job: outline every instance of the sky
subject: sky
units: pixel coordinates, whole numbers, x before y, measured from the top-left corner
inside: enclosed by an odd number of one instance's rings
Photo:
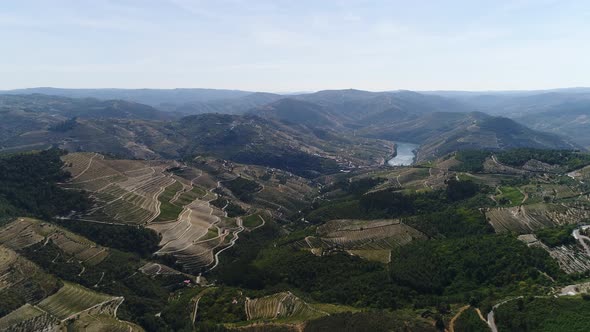
[[[590,86],[590,1],[546,0],[449,0],[413,1],[381,0],[210,0],[7,0],[0,3],[0,89],[47,86],[70,88],[212,88],[278,92],[309,91],[350,88],[378,91],[403,89],[416,90],[508,90]]]

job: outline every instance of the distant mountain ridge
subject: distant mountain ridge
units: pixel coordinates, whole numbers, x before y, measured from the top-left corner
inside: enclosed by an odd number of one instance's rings
[[[252,92],[237,90],[210,89],[190,88],[166,89],[118,89],[114,88],[94,89],[75,89],[44,87],[32,88],[0,91],[0,94],[41,94],[75,98],[115,99],[126,100],[145,104],[153,106],[159,106],[167,104],[181,104],[193,102],[204,102],[245,96],[251,94]]]
[[[461,100],[409,91],[375,92],[349,89],[320,91],[315,93],[285,96],[276,94],[239,92],[236,97],[205,102],[196,102],[184,104],[188,111],[198,113],[180,119],[178,108],[169,107],[177,112],[164,111],[151,106],[124,100],[103,100],[92,98],[71,98],[39,94],[27,95],[0,95],[0,110],[3,115],[0,149],[15,149],[54,144],[74,150],[107,152],[140,158],[180,158],[191,154],[206,153],[246,163],[261,163],[289,169],[290,165],[282,164],[278,156],[293,163],[312,157],[324,156],[337,157],[336,151],[347,153],[363,139],[410,142],[420,144],[418,160],[429,160],[461,149],[482,149],[499,150],[517,147],[528,147],[554,149],[578,149],[583,147],[555,134],[536,131],[505,117],[497,117],[474,111],[478,107]],[[303,166],[318,170],[321,158]],[[570,116],[565,116],[564,127],[571,126]],[[380,149],[382,159],[392,152]],[[583,132],[587,124],[583,121],[579,130]],[[549,120],[556,119],[555,115],[548,114]],[[523,117],[520,122],[534,121]],[[376,159],[373,151],[368,159]],[[585,112],[583,103],[579,112]]]

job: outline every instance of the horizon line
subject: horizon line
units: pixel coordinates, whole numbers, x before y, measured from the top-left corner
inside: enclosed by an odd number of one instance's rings
[[[456,89],[432,89],[418,90],[399,88],[401,89],[381,90],[373,90],[353,88],[330,88],[315,90],[301,90],[283,91],[261,90],[248,90],[236,88],[181,87],[167,88],[137,87],[139,88],[122,87],[68,87],[40,86],[30,87],[6,89],[0,89],[0,92],[9,92],[23,90],[48,89],[65,90],[156,90],[163,91],[186,90],[203,90],[226,91],[231,91],[251,93],[292,94],[308,94],[326,91],[341,91],[352,90],[376,93],[396,92],[407,91],[422,93],[451,93],[455,92],[472,93],[515,93],[552,91],[567,90],[586,89],[590,90],[590,86],[580,86],[524,89],[484,89],[478,90]]]

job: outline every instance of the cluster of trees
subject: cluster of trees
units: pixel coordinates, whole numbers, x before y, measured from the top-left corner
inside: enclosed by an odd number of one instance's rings
[[[120,225],[114,225],[95,223],[91,223],[80,221],[67,221],[57,220],[55,223],[87,238],[103,246],[133,253],[145,258],[150,257],[153,253],[159,249],[160,236],[154,231],[145,227]]]
[[[66,190],[59,187],[58,183],[66,181],[71,175],[62,169],[63,163],[60,157],[66,152],[56,149],[51,149],[45,151],[30,153],[9,155],[0,157],[0,216],[11,217],[22,215],[34,216],[47,219],[60,215],[66,215],[73,211],[84,211],[90,207],[91,203],[86,193],[80,191]]]
[[[512,149],[514,150],[503,151],[496,154],[498,161],[511,166],[522,166],[529,160],[534,159],[548,164],[564,166],[568,169],[575,169],[590,164],[590,154],[580,152],[571,150],[546,150],[525,148]]]
[[[391,218],[419,216],[418,220],[425,220],[424,226],[418,229],[426,228],[425,233],[430,234],[428,228],[433,227],[436,220],[449,226],[456,221],[457,227],[466,226],[463,221],[473,224],[486,224],[485,220],[479,218],[476,222],[470,216],[470,220],[463,220],[463,213],[451,211],[459,209],[474,209],[491,204],[487,197],[490,187],[481,186],[471,181],[458,181],[454,179],[449,180],[445,189],[423,192],[408,193],[394,189],[367,192],[384,180],[377,178],[368,178],[350,183],[343,181],[327,190],[340,189],[345,193],[338,198],[315,204],[310,211],[306,213],[306,219],[315,223],[319,223],[334,219],[372,219]],[[468,230],[462,234],[474,234]]]
[[[479,150],[465,150],[457,152],[455,158],[462,163],[454,167],[450,168],[455,171],[466,172],[481,172],[485,169],[483,165],[486,159],[491,155],[491,151]]]
[[[545,244],[550,247],[558,247],[556,246],[575,244],[576,242],[575,238],[572,235],[573,230],[578,226],[576,225],[567,225],[563,226],[548,228],[544,228],[539,230],[535,232],[536,237]]]
[[[499,331],[558,331],[579,332],[588,331],[588,323],[590,320],[590,301],[583,298],[565,296],[567,297],[558,297],[536,298],[530,297],[520,298],[509,302],[497,308],[495,319]]]
[[[261,185],[255,181],[250,180],[242,177],[237,177],[236,179],[229,181],[223,183],[227,188],[231,190],[233,194],[241,200],[246,202],[252,200],[252,194],[256,193],[262,189]]]
[[[240,216],[246,214],[247,211],[245,210],[239,205],[226,198],[220,196],[216,199],[210,202],[213,205],[221,209],[224,209],[225,212],[227,212],[228,217],[235,217]]]
[[[421,215],[402,218],[404,223],[418,230],[432,238],[459,238],[471,235],[480,235],[493,233],[493,229],[486,219],[484,214],[478,210],[461,208],[448,207],[442,210]]]
[[[314,300],[320,302],[337,303],[361,307],[382,308],[397,308],[410,302],[411,290],[391,282],[385,264],[370,262],[346,253],[337,253],[319,257],[305,251],[289,247],[265,248],[251,264],[253,271],[257,271],[265,288],[281,288],[285,290],[296,290],[306,293]]]
[[[490,330],[489,326],[483,321],[481,319],[477,313],[474,308],[469,308],[460,315],[456,321],[454,329],[455,331],[464,332],[489,332]]]
[[[569,170],[577,169],[586,165],[590,164],[590,154],[572,150],[551,150],[528,148],[517,148],[509,150],[494,152],[498,161],[504,164],[517,167],[525,165],[529,160],[534,159],[549,164],[562,166]],[[465,150],[456,152],[456,159],[462,163],[451,168],[452,170],[463,172],[482,172],[484,169],[483,165],[486,159],[491,156],[492,152],[484,150]]]
[[[438,330],[426,320],[418,319],[410,313],[399,311],[395,312],[383,311],[366,311],[368,312],[349,313],[351,312],[335,314],[314,320],[305,325],[304,332],[342,331],[370,331],[377,332],[400,331],[411,331],[432,332]]]
[[[391,276],[398,284],[409,287],[423,294],[447,295],[460,294],[488,288],[493,289],[501,287],[512,287],[518,283],[530,281],[536,284],[546,284],[547,278],[539,272],[542,271],[555,278],[563,276],[558,266],[543,249],[528,247],[510,235],[483,235],[451,239],[445,239],[414,242],[399,249],[392,259],[395,263],[391,267]]]

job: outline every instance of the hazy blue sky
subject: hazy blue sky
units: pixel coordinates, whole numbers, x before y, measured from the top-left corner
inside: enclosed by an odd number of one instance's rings
[[[438,89],[526,89],[583,86],[590,86],[590,1],[511,0],[416,1],[308,0],[287,1],[275,0],[121,0],[7,0],[0,3],[0,89],[41,86],[152,88],[193,87],[228,88],[271,91],[307,91],[332,88],[354,88],[374,90],[411,89],[417,90]]]

